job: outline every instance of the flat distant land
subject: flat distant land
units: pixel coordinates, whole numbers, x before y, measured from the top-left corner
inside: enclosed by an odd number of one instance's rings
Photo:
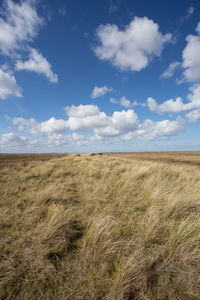
[[[63,157],[67,155],[68,154],[59,154],[49,153],[45,154],[41,153],[43,154],[0,154],[0,167],[16,163],[25,163],[32,161],[45,161],[50,159]]]
[[[105,155],[107,155],[115,157],[119,157],[129,159],[145,160],[162,162],[167,163],[185,164],[196,165],[200,165],[200,151],[174,151],[172,152],[135,152],[109,153]]]
[[[124,152],[102,153],[91,153],[92,156],[97,155],[104,155],[114,157],[118,157],[128,159],[143,160],[154,161],[173,164],[179,164],[200,165],[200,151],[175,151],[171,152]],[[16,163],[25,163],[32,161],[44,161],[52,159],[64,157],[70,154],[65,153],[41,153],[39,154],[0,154],[0,167]],[[87,154],[73,154],[76,156],[83,156]]]

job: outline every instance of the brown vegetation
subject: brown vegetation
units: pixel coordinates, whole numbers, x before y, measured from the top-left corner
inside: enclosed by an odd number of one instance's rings
[[[18,163],[23,163],[26,165],[28,162],[33,161],[45,161],[50,159],[62,157],[68,155],[66,154],[48,154],[50,153],[45,154],[41,153],[43,154],[0,154],[0,167]]]
[[[116,153],[107,153],[106,155],[112,156],[114,157],[118,157],[130,159],[145,160],[161,162],[167,163],[178,164],[182,164],[199,165],[200,167],[200,151],[178,151],[176,152],[144,152]]]
[[[145,161],[130,160],[102,155],[69,155],[62,158],[45,161],[31,161],[26,164],[11,164],[0,168],[0,299],[28,300],[32,299],[107,300],[151,300],[200,299],[200,177],[199,168],[194,166],[174,165]]]

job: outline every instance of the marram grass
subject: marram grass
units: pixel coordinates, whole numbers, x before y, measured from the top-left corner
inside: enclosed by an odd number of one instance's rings
[[[90,155],[70,155],[66,157],[43,162],[31,162],[26,165],[17,164],[0,169],[0,299],[28,300],[32,299],[87,300],[151,300],[200,299],[200,167],[170,165],[146,161],[128,160],[106,156]]]

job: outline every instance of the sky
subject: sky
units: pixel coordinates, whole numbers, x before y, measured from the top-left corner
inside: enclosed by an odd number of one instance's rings
[[[0,4],[0,153],[82,152],[120,152],[200,150],[200,0],[161,1],[157,0],[32,0],[2,0]]]

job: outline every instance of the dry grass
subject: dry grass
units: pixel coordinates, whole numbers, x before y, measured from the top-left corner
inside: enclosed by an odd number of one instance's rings
[[[107,300],[152,300],[199,299],[200,291],[200,177],[199,168],[194,166],[171,165],[146,161],[140,161],[96,155],[69,155],[65,157],[41,162],[30,162],[26,165],[18,163],[2,167],[0,171],[0,299],[28,300],[32,299]]]
[[[187,164],[200,166],[200,151],[180,151],[174,152],[176,151],[172,152],[149,152],[121,153],[107,153],[106,155],[112,156],[113,157],[117,157],[131,159],[155,161],[160,162],[176,164]]]
[[[68,154],[53,154],[49,153],[43,154],[45,153],[37,154],[1,154],[0,152],[0,167],[2,167],[10,165],[14,165],[17,163],[23,163],[23,166],[26,166],[28,162],[33,161],[44,161],[49,160],[53,158],[57,158],[66,156]]]

